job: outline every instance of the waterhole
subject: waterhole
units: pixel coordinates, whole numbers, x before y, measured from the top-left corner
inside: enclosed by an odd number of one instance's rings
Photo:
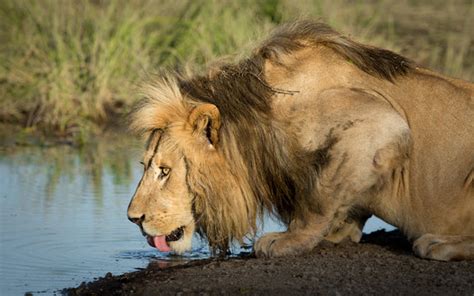
[[[127,221],[126,210],[142,172],[142,167],[139,163],[143,147],[136,143],[105,140],[82,149],[67,146],[45,147],[4,147],[0,149],[0,295],[20,295],[28,292],[41,295],[53,294],[64,288],[75,286],[84,281],[91,281],[108,273],[118,274],[144,268],[152,261],[164,267],[209,257],[209,251],[206,242],[196,237],[193,242],[193,250],[183,256],[161,253],[150,247],[135,225]],[[267,218],[264,223],[264,231],[276,231],[284,229],[279,223]],[[372,219],[365,231],[369,231],[388,226]],[[234,255],[250,249],[233,248]]]

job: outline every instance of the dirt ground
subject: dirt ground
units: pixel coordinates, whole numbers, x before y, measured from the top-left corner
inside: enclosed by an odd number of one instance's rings
[[[251,256],[222,260],[212,259],[192,262],[182,266],[164,268],[162,263],[152,262],[146,269],[117,276],[108,275],[94,282],[85,284],[63,291],[70,295],[213,295],[217,294],[232,295],[259,295],[263,294],[276,295],[370,295],[474,295],[474,261],[454,262],[439,262],[420,259],[412,254],[410,245],[398,231],[387,232],[379,231],[363,237],[361,244],[347,243],[336,245],[325,242],[306,256],[270,259],[258,259]]]

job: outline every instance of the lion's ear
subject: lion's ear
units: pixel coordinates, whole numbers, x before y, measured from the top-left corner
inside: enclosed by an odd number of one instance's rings
[[[219,140],[219,131],[221,124],[220,117],[220,113],[218,109],[215,105],[211,104],[203,104],[194,108],[191,112],[189,116],[188,121],[193,128],[195,134],[202,135],[206,136],[211,145],[216,146]]]

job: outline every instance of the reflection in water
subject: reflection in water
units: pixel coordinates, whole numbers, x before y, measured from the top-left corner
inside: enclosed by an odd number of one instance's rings
[[[206,243],[195,237],[192,251],[180,257],[158,252],[149,246],[136,227],[126,219],[126,208],[142,173],[142,168],[139,163],[142,145],[127,139],[105,139],[95,144],[79,149],[63,146],[45,148],[37,147],[20,147],[0,148],[0,237],[0,291],[6,295],[24,293],[28,291],[52,294],[55,290],[78,285],[81,281],[90,281],[109,272],[117,274],[145,267],[152,261],[163,267],[209,257],[209,249]],[[284,228],[267,217],[264,224],[264,231],[279,231]],[[251,251],[248,247],[234,247],[234,253]],[[381,225],[374,222],[373,229]]]
[[[81,148],[75,148],[68,146],[59,146],[42,148],[40,147],[16,147],[2,148],[0,158],[2,165],[14,167],[22,166],[27,168],[21,172],[24,177],[31,178],[40,175],[46,175],[44,186],[46,198],[53,198],[58,185],[61,179],[71,182],[79,175],[85,176],[87,184],[92,186],[91,191],[95,196],[99,200],[103,198],[103,181],[104,175],[110,176],[113,184],[117,186],[124,185],[129,185],[133,180],[131,160],[138,161],[139,153],[141,147],[137,147],[137,143],[132,141],[119,141],[114,137],[110,145],[110,140],[97,142]],[[132,153],[135,158],[130,157]]]

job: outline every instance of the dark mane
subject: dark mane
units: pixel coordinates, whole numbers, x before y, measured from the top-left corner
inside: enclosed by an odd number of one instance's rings
[[[211,76],[200,76],[189,79],[182,79],[178,81],[179,89],[184,95],[201,102],[215,104],[223,117],[221,131],[223,138],[230,137],[236,138],[241,144],[238,148],[247,166],[253,193],[262,207],[275,214],[285,222],[290,222],[295,216],[306,217],[305,212],[314,208],[310,197],[313,190],[313,166],[309,165],[312,156],[303,151],[298,152],[291,148],[292,139],[287,139],[285,135],[274,128],[271,121],[271,116],[270,98],[276,91],[266,84],[262,76],[263,59],[257,56],[246,60],[236,65],[228,65],[224,66]],[[284,141],[289,148],[280,144]]]

